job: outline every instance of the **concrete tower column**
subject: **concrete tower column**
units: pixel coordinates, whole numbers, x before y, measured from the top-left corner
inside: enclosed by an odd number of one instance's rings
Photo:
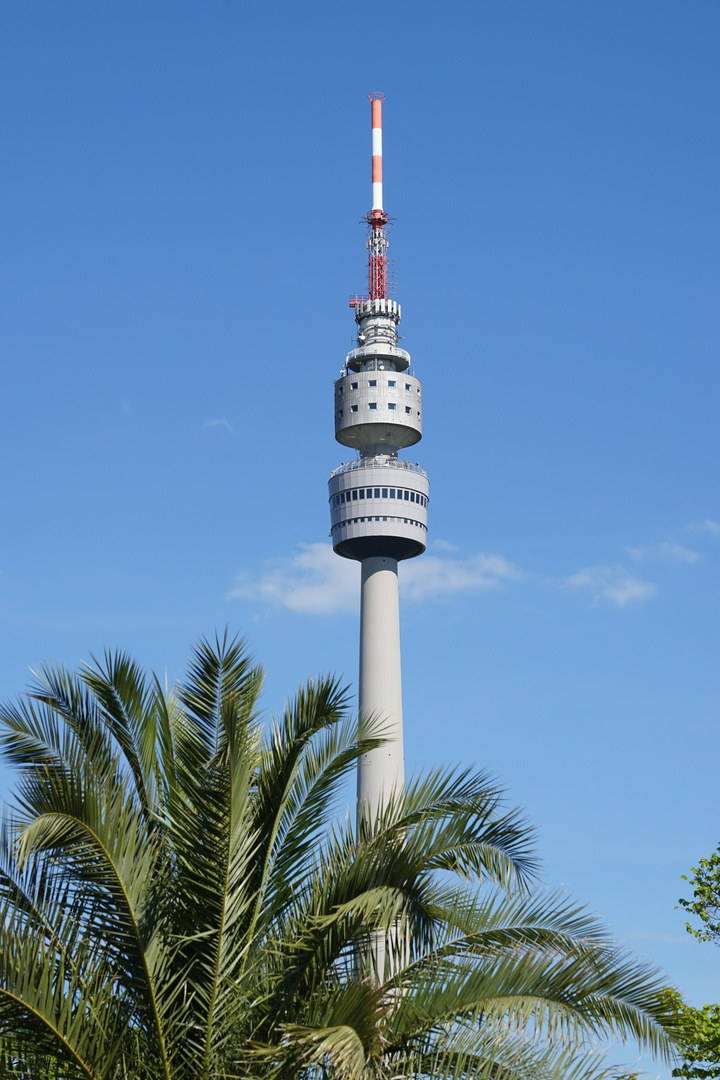
[[[386,743],[363,756],[358,765],[357,784],[358,807],[365,805],[371,817],[375,817],[381,805],[386,804],[392,791],[401,788],[404,780],[401,667],[397,559],[378,555],[361,561],[361,607],[360,628],[359,707],[362,716],[378,718]]]
[[[402,313],[400,304],[388,296],[387,217],[382,200],[382,93],[370,93],[373,137],[373,209],[365,216],[368,228],[368,295],[350,297],[358,336],[334,385],[335,440],[358,455],[333,470],[328,485],[332,548],[341,557],[361,562],[361,599],[359,705],[361,715],[376,721],[384,744],[363,756],[357,768],[358,816],[365,815],[372,821],[404,783],[402,695],[397,563],[420,556],[426,550],[429,506],[429,478],[418,462],[399,456],[422,439],[423,417],[422,386],[411,367],[410,353],[400,346],[398,327]],[[374,944],[370,952],[379,972],[384,971],[385,941]]]

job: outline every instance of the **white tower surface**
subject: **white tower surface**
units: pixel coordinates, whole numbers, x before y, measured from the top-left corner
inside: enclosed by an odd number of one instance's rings
[[[335,436],[338,442],[357,451],[357,458],[333,471],[329,483],[332,546],[338,555],[361,562],[361,597],[359,707],[361,714],[380,719],[386,740],[382,746],[365,755],[358,766],[358,810],[364,806],[371,819],[404,779],[401,669],[398,589],[398,562],[420,555],[426,548],[429,485],[427,476],[418,464],[398,457],[398,452],[420,441],[422,434],[422,395],[420,381],[408,373],[411,356],[397,345],[401,307],[387,296],[387,218],[382,199],[382,94],[370,94],[372,117],[372,210],[366,215],[369,231],[368,296],[350,298],[357,326],[357,347],[349,352],[340,378],[335,383]]]

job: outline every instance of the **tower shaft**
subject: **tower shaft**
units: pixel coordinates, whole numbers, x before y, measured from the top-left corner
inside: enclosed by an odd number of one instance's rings
[[[357,785],[358,805],[365,805],[373,818],[394,789],[402,787],[404,776],[401,669],[397,559],[379,556],[363,559],[361,563],[361,595],[359,685],[359,710],[362,716],[381,718],[385,743],[364,755],[358,764]]]

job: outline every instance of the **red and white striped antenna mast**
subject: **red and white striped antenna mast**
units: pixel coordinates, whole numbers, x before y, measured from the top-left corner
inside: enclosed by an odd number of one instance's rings
[[[367,243],[368,253],[368,296],[351,296],[349,302],[352,308],[368,299],[388,299],[388,264],[387,251],[389,244],[385,231],[388,220],[388,216],[383,207],[382,144],[382,103],[385,98],[384,92],[377,91],[367,94],[371,104],[372,155],[372,207],[365,217],[370,233]]]
[[[382,103],[385,98],[384,93],[377,91],[368,95],[371,105],[372,149],[372,208],[368,217],[369,223],[375,228],[382,228],[387,222],[387,214],[383,211],[382,170]]]
[[[389,245],[385,232],[388,216],[383,207],[382,142],[382,103],[385,98],[384,93],[377,91],[367,94],[371,104],[372,153],[372,210],[365,216],[371,231],[367,244],[369,252],[368,265],[368,291],[370,299],[385,299],[388,295],[388,268],[387,249]]]

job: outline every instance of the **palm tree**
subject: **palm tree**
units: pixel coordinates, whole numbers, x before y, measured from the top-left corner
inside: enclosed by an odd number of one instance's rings
[[[531,890],[537,872],[528,828],[486,775],[440,769],[408,785],[373,824],[352,825],[334,814],[359,755],[380,744],[382,733],[368,724],[359,730],[347,713],[347,694],[333,678],[307,683],[266,732],[256,711],[262,675],[242,644],[225,638],[198,643],[186,681],[171,690],[121,653],[108,654],[73,675],[63,668],[44,668],[25,699],[0,709],[0,738],[6,759],[17,771],[16,793],[0,837],[0,1063],[6,1076],[50,1080],[204,1080],[214,1076],[306,1078],[403,1076],[523,1078],[596,1077],[603,1072],[592,1043],[608,1035],[635,1040],[663,1058],[671,1052],[668,1015],[655,974],[614,946],[595,920],[560,896]]]

